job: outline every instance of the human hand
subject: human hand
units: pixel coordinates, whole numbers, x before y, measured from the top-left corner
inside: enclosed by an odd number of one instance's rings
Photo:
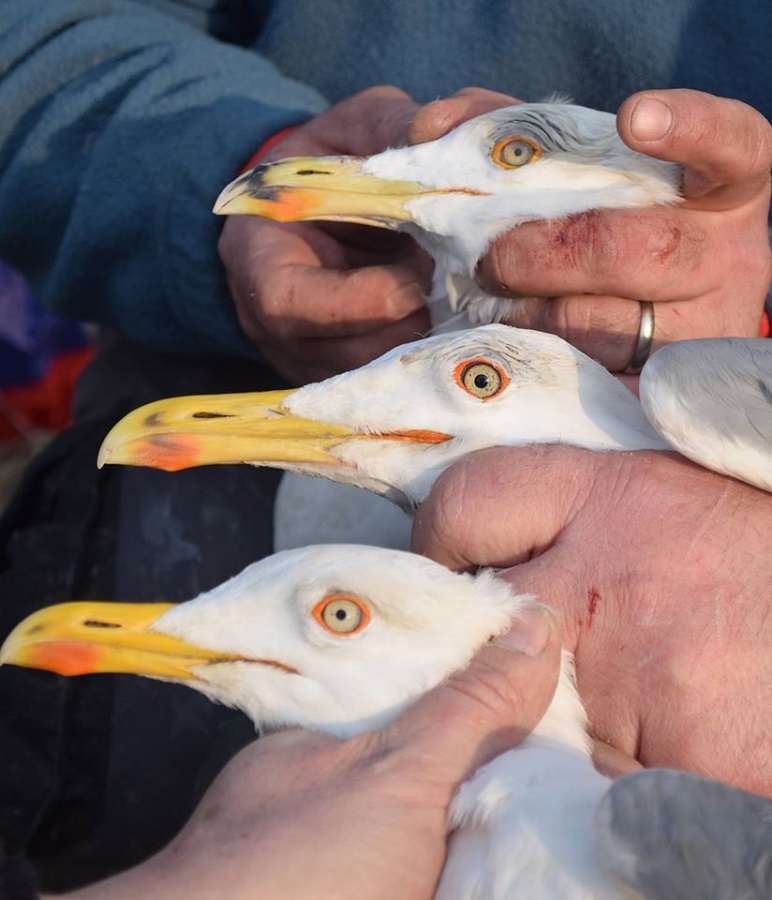
[[[151,861],[113,879],[67,896],[71,900],[116,900],[120,898],[205,898],[267,896],[273,898],[405,898],[431,898],[445,857],[448,805],[455,790],[477,767],[520,742],[541,719],[555,691],[560,655],[558,632],[550,616],[533,609],[506,634],[481,650],[467,669],[424,697],[391,726],[343,741],[310,732],[287,731],[258,741],[239,753],[213,783],[196,812],[177,838]]]
[[[242,329],[280,373],[292,383],[306,383],[361,366],[392,347],[419,338],[431,327],[425,301],[431,282],[431,264],[427,256],[406,236],[367,226],[341,225],[319,222],[280,224],[266,219],[236,215],[226,217],[218,247]],[[421,140],[422,116],[415,127],[411,122],[419,107],[406,94],[393,87],[377,87],[360,92],[306,123],[272,147],[260,161],[299,155],[368,155],[411,140]],[[458,93],[452,113],[466,118],[515,101],[503,95],[475,89]],[[441,122],[444,106],[439,103],[439,118],[431,112],[438,104],[428,104],[428,120]]]
[[[305,223],[285,225],[253,217],[227,216],[218,247],[242,329],[280,373],[291,383],[305,383],[365,364],[392,347],[421,337],[430,326],[424,299],[430,287],[431,263],[408,237],[364,226]],[[391,145],[404,144],[417,104],[396,88],[377,86],[350,97],[305,124],[271,148],[263,160],[302,155],[370,155]]]
[[[563,643],[576,654],[579,688],[595,734],[646,766],[686,768],[762,793],[772,794],[772,714],[768,701],[772,675],[772,618],[768,598],[772,567],[768,546],[772,525],[772,498],[762,491],[698,467],[675,455],[654,452],[602,453],[555,445],[487,450],[469,456],[442,475],[417,515],[413,536],[414,548],[453,568],[496,566],[517,591],[531,592],[563,614]]]
[[[768,230],[772,152],[772,126],[760,113],[740,102],[689,90],[667,90],[634,94],[621,105],[617,118],[620,136],[631,148],[651,156],[684,164],[684,202],[676,206],[628,210],[599,210],[556,221],[524,224],[495,241],[479,266],[478,279],[490,293],[528,298],[511,324],[557,333],[613,370],[622,372],[629,364],[638,335],[641,299],[655,303],[654,348],[677,339],[717,336],[757,336],[772,272]],[[411,129],[412,140],[432,140],[482,109],[485,92],[466,92],[422,108]],[[500,96],[495,105],[504,105],[507,98]]]

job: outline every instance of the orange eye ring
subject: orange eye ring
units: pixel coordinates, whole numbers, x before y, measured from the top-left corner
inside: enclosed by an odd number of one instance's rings
[[[370,613],[367,604],[355,595],[343,592],[336,592],[326,596],[313,607],[312,614],[317,622],[325,631],[338,637],[348,637],[362,632],[370,622]]]
[[[519,136],[510,136],[500,139],[493,147],[491,153],[491,160],[501,167],[510,169],[524,166],[539,159],[542,154],[541,148],[533,141],[527,138]]]
[[[484,358],[478,358],[464,361],[457,365],[454,371],[454,380],[463,390],[472,396],[485,402],[494,398],[502,393],[509,384],[509,378],[506,372],[499,366]]]

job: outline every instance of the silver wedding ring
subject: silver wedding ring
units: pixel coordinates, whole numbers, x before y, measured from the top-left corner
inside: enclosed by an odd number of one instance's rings
[[[639,301],[640,311],[640,322],[636,346],[627,368],[623,370],[625,374],[636,375],[640,373],[652,352],[655,325],[654,304],[649,301]]]

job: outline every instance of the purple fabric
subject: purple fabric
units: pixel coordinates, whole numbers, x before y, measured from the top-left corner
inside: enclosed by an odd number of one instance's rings
[[[25,384],[35,381],[44,375],[51,361],[58,353],[83,347],[88,341],[81,324],[63,320],[47,312],[36,299],[22,277],[0,260],[0,387]]]

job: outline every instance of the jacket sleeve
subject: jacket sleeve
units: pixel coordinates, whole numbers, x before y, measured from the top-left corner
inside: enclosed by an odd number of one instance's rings
[[[62,316],[108,324],[135,341],[164,350],[255,353],[239,328],[215,248],[222,222],[210,212],[215,197],[249,156],[270,134],[305,120],[324,109],[325,100],[309,87],[287,79],[268,61],[247,49],[221,42],[196,25],[142,3],[97,0],[3,0],[0,13],[0,255],[24,273],[43,302]]]

